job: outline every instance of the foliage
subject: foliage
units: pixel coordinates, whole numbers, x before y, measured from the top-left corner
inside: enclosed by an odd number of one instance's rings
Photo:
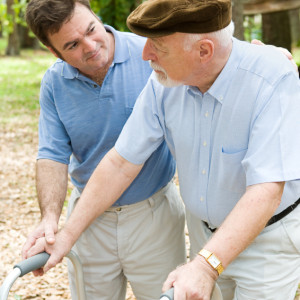
[[[13,3],[12,8],[14,12],[14,16],[8,13],[8,8],[6,3],[1,2],[0,5],[0,28],[2,31],[3,36],[6,37],[11,33],[13,32],[14,24],[14,22],[18,24],[27,27],[24,17],[26,6],[26,0],[14,0],[14,5]]]
[[[250,41],[254,39],[262,40],[261,18],[260,16],[246,16],[244,19],[244,33],[245,39],[246,41]]]
[[[126,20],[131,11],[135,9],[143,0],[91,0],[91,6],[94,12],[102,19],[103,23],[110,25],[117,29],[121,31],[128,31],[128,28],[126,24]]]
[[[298,66],[300,66],[300,47],[294,47],[292,50],[292,52],[294,59]]]

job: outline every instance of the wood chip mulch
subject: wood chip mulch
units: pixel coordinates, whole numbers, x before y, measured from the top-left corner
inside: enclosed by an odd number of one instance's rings
[[[21,250],[27,236],[39,222],[40,215],[36,197],[34,172],[35,174],[35,160],[37,149],[38,138],[36,130],[32,130],[30,117],[24,117],[21,121],[17,119],[8,124],[1,125],[0,130],[0,237],[0,286],[15,264],[21,260]],[[16,280],[11,290],[8,300],[26,300],[30,299],[41,300],[71,299],[68,285],[67,266],[66,268],[67,259],[64,259],[62,263],[53,268],[42,277],[34,277],[31,273],[25,276]],[[135,298],[132,293],[130,286],[128,287],[126,300],[134,300]],[[64,210],[60,221],[60,225],[64,224],[66,211]],[[300,296],[296,296],[295,300],[300,300]]]

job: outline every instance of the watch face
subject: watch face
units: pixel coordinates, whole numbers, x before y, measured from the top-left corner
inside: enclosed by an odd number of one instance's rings
[[[215,255],[211,255],[208,259],[209,263],[213,266],[213,268],[219,267],[217,266],[221,263],[220,262],[216,257]]]

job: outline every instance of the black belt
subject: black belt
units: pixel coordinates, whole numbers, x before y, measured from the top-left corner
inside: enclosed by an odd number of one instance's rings
[[[285,217],[287,215],[295,209],[300,203],[300,197],[296,202],[285,209],[280,213],[276,215],[275,215],[270,219],[266,225],[267,226],[271,225]]]
[[[300,203],[300,197],[296,202],[285,209],[280,213],[276,215],[275,215],[270,219],[266,225],[266,227],[275,223],[280,220],[286,216],[296,208]],[[208,229],[212,232],[215,232],[217,228],[210,228],[209,224],[207,222],[203,221],[203,222]]]

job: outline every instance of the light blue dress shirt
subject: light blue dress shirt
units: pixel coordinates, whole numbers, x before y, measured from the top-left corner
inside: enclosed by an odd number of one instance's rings
[[[166,88],[161,85],[152,74],[138,101],[116,144],[117,151],[126,159],[137,164],[144,162],[165,139],[177,163],[181,194],[188,210],[214,227],[218,227],[233,208],[245,192],[247,186],[267,182],[287,181],[281,203],[276,214],[299,199],[300,194],[300,87],[299,78],[286,58],[277,50],[272,47],[264,47],[252,45],[233,39],[233,48],[228,62],[210,89],[203,95],[197,87],[185,86]]]
[[[105,28],[113,33],[115,40],[115,53],[113,63],[110,67],[102,85],[98,86],[94,81],[82,75],[79,71],[60,59],[47,71],[41,83],[40,103],[41,107],[39,129],[39,144],[38,159],[49,159],[69,165],[69,171],[72,182],[78,189],[82,190],[97,165],[102,158],[114,145],[126,121],[130,115],[136,100],[147,81],[152,71],[148,63],[143,61],[141,57],[145,39],[130,33],[121,33],[109,26]],[[171,180],[175,171],[175,163],[165,143],[163,143],[153,155],[149,158],[141,172],[130,187],[125,192],[115,205],[122,205],[131,204],[148,198]]]

